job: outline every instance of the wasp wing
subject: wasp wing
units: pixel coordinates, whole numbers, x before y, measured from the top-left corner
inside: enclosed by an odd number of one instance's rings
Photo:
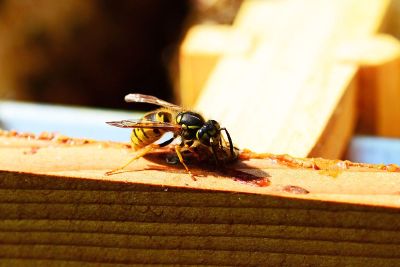
[[[158,129],[165,130],[174,132],[180,130],[181,126],[178,124],[169,123],[165,122],[151,121],[145,121],[138,119],[140,120],[127,120],[115,121],[105,122],[108,124],[116,127],[125,128],[139,128]]]
[[[146,103],[152,104],[168,108],[175,110],[182,110],[182,107],[179,106],[160,99],[154,96],[141,94],[129,94],[125,96],[125,101],[127,102]]]

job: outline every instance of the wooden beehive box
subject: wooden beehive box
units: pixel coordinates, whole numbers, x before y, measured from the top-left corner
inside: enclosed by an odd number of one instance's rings
[[[333,160],[293,158],[289,156],[263,155],[262,159],[242,157],[232,168],[237,171],[231,173],[192,167],[197,176],[195,181],[180,167],[165,166],[160,157],[141,159],[129,166],[126,172],[106,177],[105,172],[125,162],[132,152],[126,144],[71,139],[60,136],[35,136],[2,131],[0,139],[0,265],[80,265],[127,264],[297,266],[306,265],[394,266],[400,258],[400,219],[399,212],[400,173],[397,165],[369,165]],[[389,7],[390,1],[333,1],[245,1],[232,28],[220,27],[190,31],[182,47],[182,103],[191,106],[220,121],[229,128],[238,145],[263,152],[286,153],[301,157],[309,156],[340,157],[355,127],[356,118],[365,119],[367,131],[396,135],[396,129],[386,125],[397,125],[396,104],[387,109],[378,100],[395,101],[398,85],[399,45],[393,37],[378,34]],[[211,32],[222,34],[224,54],[220,48],[206,53],[196,45]],[[361,89],[374,93],[372,100],[362,97]],[[361,113],[357,99],[371,109]],[[193,88],[195,93],[190,97],[184,88]]]
[[[398,39],[381,32],[387,29],[389,20],[388,11],[391,5],[399,6],[398,1],[371,1],[367,4],[357,0],[351,1],[244,1],[233,25],[198,25],[189,30],[180,51],[181,72],[179,95],[184,106],[194,106],[209,116],[222,121],[234,135],[239,146],[262,152],[285,153],[301,157],[316,156],[340,159],[358,122],[361,132],[396,137],[400,137],[400,107],[397,103],[400,96],[400,47]]]

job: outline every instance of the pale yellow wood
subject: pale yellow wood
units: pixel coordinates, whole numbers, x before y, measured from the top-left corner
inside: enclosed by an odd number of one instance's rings
[[[392,137],[400,137],[400,107],[399,103],[400,95],[400,41],[391,36],[382,34],[375,36],[350,41],[344,44],[339,50],[339,56],[343,61],[352,62],[360,66],[358,77],[359,86],[358,99],[360,112],[359,117],[359,129],[362,133],[373,134]]]
[[[184,107],[192,107],[205,84],[210,74],[221,56],[226,55],[245,54],[251,47],[251,38],[244,32],[235,31],[232,27],[224,25],[199,25],[191,28],[188,32],[180,48],[179,64],[180,66],[180,85],[179,96],[181,103]]]
[[[357,109],[356,101],[357,93],[357,81],[355,78],[347,88],[341,99],[336,103],[335,110],[329,119],[322,133],[312,149],[307,156],[314,157],[337,158],[346,152],[348,143],[352,137],[355,123],[356,123],[358,110]],[[293,116],[292,121],[288,123],[295,125],[299,122],[295,115]],[[291,146],[299,147],[299,144],[295,145],[296,139],[293,139],[287,144]],[[321,107],[325,103],[318,102]]]
[[[335,158],[341,157],[343,150],[355,125],[355,109],[351,108],[352,112],[351,119],[335,121],[347,124],[333,126],[338,132],[330,137],[326,129],[337,112],[337,107],[346,94],[354,98],[354,94],[346,92],[351,89],[358,67],[356,63],[345,63],[336,58],[338,46],[350,39],[373,36],[380,28],[390,1],[377,0],[366,2],[357,0],[321,1],[245,1],[236,18],[233,28],[254,36],[252,50],[244,54],[224,55],[219,61],[204,87],[195,107],[208,117],[218,120],[229,129],[236,145],[261,152],[284,153],[303,157],[309,155],[318,145],[318,140],[332,139],[329,143],[331,147],[325,145],[324,149],[319,149],[317,155]],[[348,103],[355,105],[355,98]]]

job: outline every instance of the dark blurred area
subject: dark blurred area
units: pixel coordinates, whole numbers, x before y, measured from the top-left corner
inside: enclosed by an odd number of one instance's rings
[[[167,69],[183,35],[186,20],[190,10],[190,2],[186,0],[167,1],[163,0],[125,0],[121,1],[101,0],[64,0],[60,1],[46,0],[0,0],[0,99],[8,99],[117,108],[128,107],[123,101],[124,95],[131,92],[138,92],[155,95],[167,100],[172,100],[172,83]]]

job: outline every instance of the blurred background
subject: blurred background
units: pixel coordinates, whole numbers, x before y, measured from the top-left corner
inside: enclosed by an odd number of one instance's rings
[[[152,105],[126,104],[123,99],[125,95],[132,92],[150,94],[174,103],[179,101],[173,89],[178,82],[178,52],[180,43],[190,25],[198,23],[231,23],[242,0],[176,0],[172,1],[158,0],[123,0],[119,1],[103,0],[63,0],[59,1],[47,0],[0,0],[0,128],[37,133],[44,131],[57,132],[76,137],[88,137],[106,140],[127,141],[129,135],[121,129],[113,129],[105,125],[104,121],[127,119],[142,116],[141,110],[155,109]],[[127,110],[127,112],[103,110],[112,108]],[[81,108],[90,107],[95,109]]]
[[[188,1],[182,0],[171,1],[153,0],[146,1],[72,0],[53,1],[49,0],[1,0],[0,8],[0,94],[3,99],[9,99],[50,103],[119,108],[123,106],[123,96],[133,90],[139,90],[145,93],[154,94],[166,99],[171,99],[171,84],[167,68],[184,30],[184,24],[190,12],[190,5]]]
[[[122,0],[118,1],[104,0],[0,0],[0,124],[1,128],[38,133],[42,131],[59,132],[70,136],[122,141],[128,140],[126,131],[106,126],[103,121],[127,119],[141,116],[143,110],[154,109],[154,106],[126,104],[122,98],[129,93],[135,92],[153,95],[171,102],[180,104],[179,94],[175,93],[179,86],[178,61],[179,47],[189,28],[196,24],[231,24],[243,0]],[[347,156],[351,160],[370,162],[399,162],[400,141],[396,139],[361,137],[351,142]],[[400,37],[400,20],[392,18],[390,29],[398,29],[390,34]],[[400,14],[400,1],[395,0],[391,11]],[[364,155],[379,155],[378,159],[369,158]]]
[[[131,92],[139,92],[154,95],[173,102],[173,91],[172,86],[176,73],[176,54],[180,42],[190,24],[201,22],[220,22],[229,23],[233,18],[240,1],[180,0],[169,1],[159,0],[134,1],[89,0],[85,1],[75,0],[0,0],[0,97],[4,100],[9,99],[47,103],[116,108],[129,108],[123,101],[124,95]]]

